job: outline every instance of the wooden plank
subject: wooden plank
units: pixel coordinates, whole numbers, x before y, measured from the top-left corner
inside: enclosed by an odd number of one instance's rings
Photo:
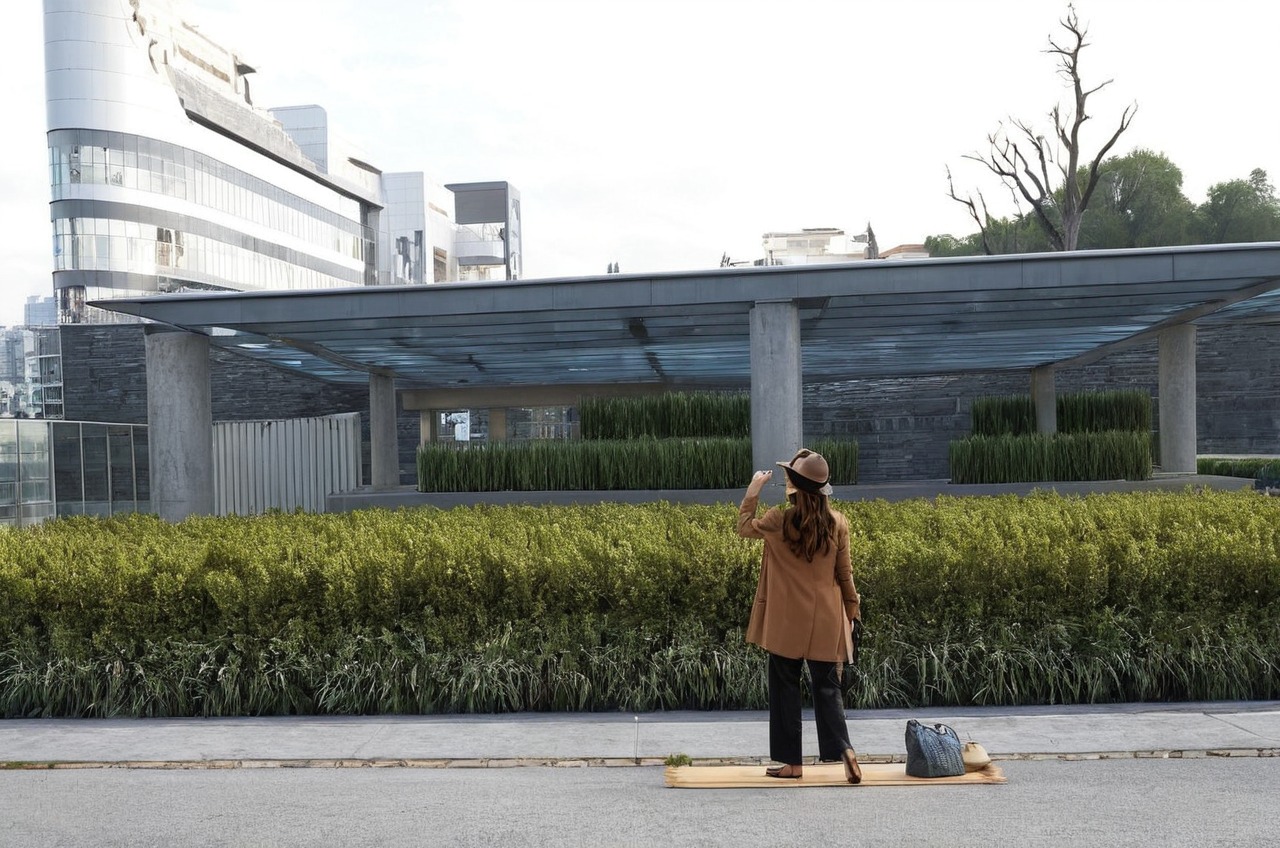
[[[921,786],[1003,784],[1006,780],[1001,769],[993,763],[980,770],[953,777],[931,778],[918,778],[907,775],[903,763],[862,763],[863,781],[856,786],[849,784],[845,777],[842,763],[828,764],[805,765],[803,776],[798,779],[782,779],[766,777],[764,766],[668,766],[665,771],[666,786],[673,788],[788,788],[821,786],[825,787],[840,786],[855,788],[874,786]]]

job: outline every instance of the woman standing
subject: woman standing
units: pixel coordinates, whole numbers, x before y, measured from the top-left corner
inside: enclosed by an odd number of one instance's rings
[[[860,599],[852,579],[849,552],[849,528],[844,516],[830,509],[828,497],[831,493],[828,464],[821,455],[802,448],[790,462],[777,462],[787,475],[788,508],[775,507],[756,519],[759,495],[773,471],[756,471],[740,506],[737,526],[740,537],[764,540],[760,577],[745,639],[767,650],[770,723],[770,758],[784,765],[765,770],[769,777],[794,779],[802,777],[802,727],[800,679],[803,664],[809,665],[821,761],[843,761],[848,782],[858,784],[863,776],[849,741],[841,690],[834,673],[837,664],[848,659],[847,638],[853,619],[860,619]]]

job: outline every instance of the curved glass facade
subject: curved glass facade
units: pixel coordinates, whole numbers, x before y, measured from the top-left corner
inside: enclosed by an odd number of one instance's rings
[[[90,301],[187,289],[247,291],[358,286],[377,282],[381,173],[371,166],[355,167],[348,156],[335,160],[335,171],[309,158],[280,121],[251,102],[247,75],[255,71],[237,52],[212,41],[185,19],[182,7],[165,0],[44,0],[48,155],[55,285],[61,323],[122,319],[89,308]]]
[[[364,284],[373,249],[374,232],[362,223],[362,203],[333,190],[326,190],[323,204],[297,195],[204,154],[169,143],[125,133],[87,130],[56,130],[49,133],[49,167],[52,192],[54,271],[59,273],[60,305],[64,322],[92,320],[82,303],[103,296],[193,288],[240,290],[321,288]]]
[[[288,235],[321,249],[334,251],[361,263],[374,234],[360,223],[361,202],[334,191],[328,207],[300,198],[264,180],[234,168],[201,153],[156,140],[122,133],[84,130],[57,130],[49,133],[50,179],[53,201],[79,196],[70,185],[106,185],[187,201],[205,209],[224,213],[278,233]]]

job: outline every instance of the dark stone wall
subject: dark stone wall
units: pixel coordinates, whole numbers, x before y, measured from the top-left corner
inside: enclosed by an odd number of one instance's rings
[[[64,413],[66,419],[136,424],[147,424],[144,340],[142,325],[65,325],[60,329],[63,372]]]
[[[859,481],[942,479],[948,477],[948,443],[970,434],[969,407],[974,397],[993,394],[1010,394],[1028,391],[1029,379],[1015,375],[964,375],[899,379],[863,380],[806,386],[804,394],[805,437],[855,438],[859,444]]]
[[[1030,393],[1029,371],[986,375],[964,375],[894,380],[865,380],[807,386],[804,393],[806,437],[853,437],[859,441],[859,479],[868,482],[949,478],[948,442],[971,434],[970,407],[976,396]],[[1198,452],[1205,454],[1280,454],[1280,328],[1256,325],[1199,328],[1197,336],[1197,420]],[[1143,389],[1153,398],[1153,424],[1158,431],[1158,349],[1154,341],[1113,353],[1093,365],[1061,369],[1054,375],[1057,393],[1098,390]]]
[[[1201,454],[1280,454],[1280,327],[1255,325],[1217,331],[1211,334],[1201,331],[1197,347],[1197,447]]]
[[[1030,393],[1029,372],[886,380],[862,380],[806,386],[804,393],[806,437],[855,437],[860,443],[860,479],[867,482],[948,478],[948,442],[969,435],[972,399],[987,395]],[[1280,454],[1280,327],[1234,326],[1202,329],[1198,332],[1197,361],[1198,449],[1200,453]],[[141,325],[77,325],[62,328],[66,418],[141,424],[146,422],[145,352]],[[214,420],[291,418],[354,411],[363,413],[366,481],[368,473],[368,387],[327,384],[215,349],[211,351],[211,383]],[[1090,366],[1058,370],[1054,381],[1058,392],[1136,388],[1151,392],[1158,427],[1158,361],[1155,341],[1115,353]],[[400,410],[397,424],[402,484],[416,483],[415,453],[419,434],[419,413]]]

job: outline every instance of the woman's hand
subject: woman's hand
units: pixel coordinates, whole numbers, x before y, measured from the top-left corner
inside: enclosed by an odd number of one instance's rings
[[[747,487],[747,496],[758,496],[767,482],[771,479],[772,474],[772,470],[756,471]]]

